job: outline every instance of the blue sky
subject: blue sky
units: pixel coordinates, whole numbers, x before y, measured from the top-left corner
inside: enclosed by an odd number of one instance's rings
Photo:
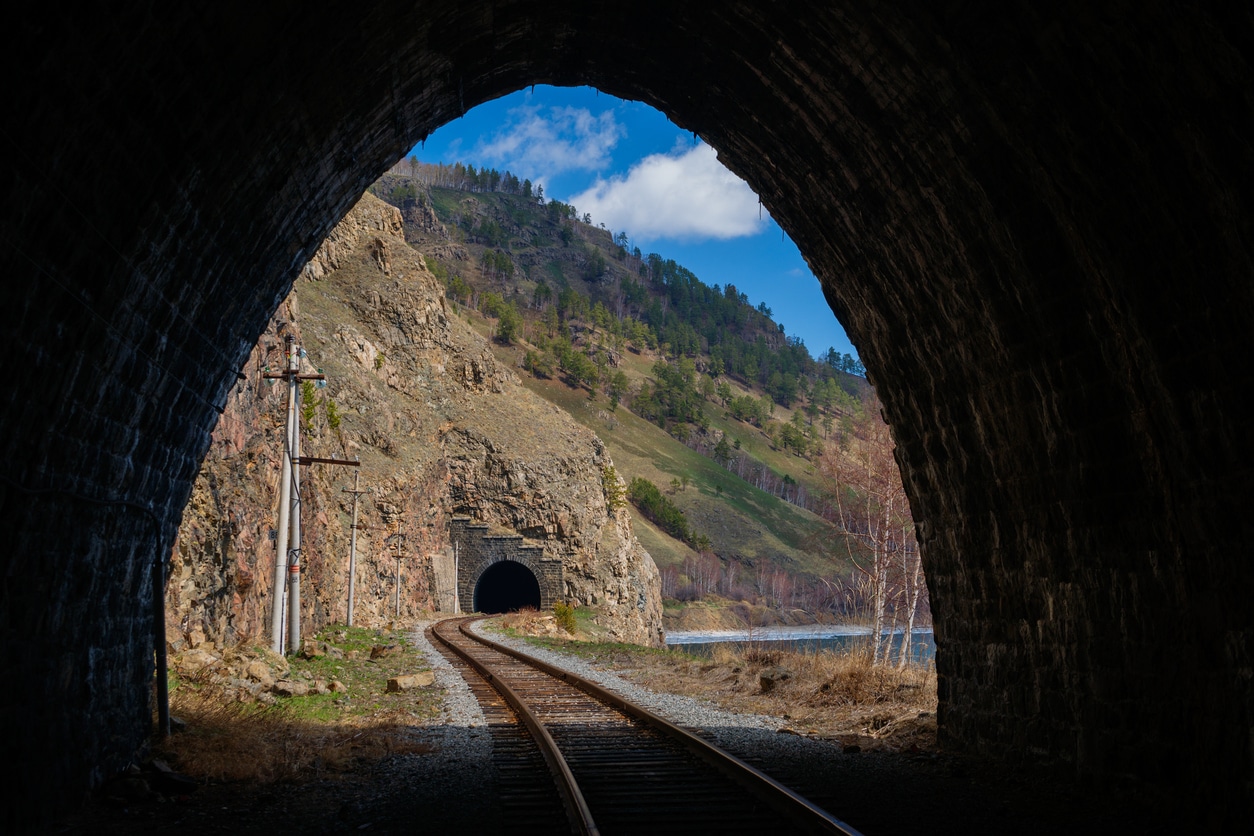
[[[717,162],[713,149],[683,131],[650,106],[601,94],[594,89],[539,86],[482,105],[438,130],[412,152],[423,162],[459,162],[504,170],[543,186],[545,197],[569,203],[615,233],[625,231],[644,254],[656,252],[685,266],[707,284],[733,284],[756,305],[764,301],[789,335],[801,336],[812,355],[822,355],[830,346],[843,353],[857,354],[823,297],[818,282],[793,243],[763,209],[749,186]]]

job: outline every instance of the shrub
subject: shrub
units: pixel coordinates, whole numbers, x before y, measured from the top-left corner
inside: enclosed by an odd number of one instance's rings
[[[300,405],[302,425],[307,430],[311,428],[319,401],[316,394],[316,389],[313,382],[309,380],[305,380],[300,383],[301,404]]]
[[[653,483],[637,476],[631,481],[628,491],[628,497],[641,511],[645,516],[673,537],[685,542],[691,542],[693,536],[683,512],[664,496]]]
[[[694,584],[689,583],[679,588],[675,594],[675,600],[682,602],[692,602],[702,600],[702,595],[698,587]]]
[[[553,609],[556,622],[563,630],[572,635],[576,633],[577,625],[575,615],[575,609],[566,603],[560,602],[555,604]]]

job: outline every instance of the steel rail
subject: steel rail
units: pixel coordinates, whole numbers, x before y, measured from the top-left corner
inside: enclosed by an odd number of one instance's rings
[[[458,621],[459,631],[476,642],[516,659],[572,686],[614,709],[636,718],[675,740],[702,760],[768,804],[779,813],[806,831],[854,836],[862,836],[859,831],[749,764],[698,736],[584,678],[470,631],[468,625],[482,618],[472,618]]]
[[[567,762],[547,729],[530,708],[505,681],[494,675],[490,669],[462,648],[442,635],[438,628],[443,625],[435,625],[431,633],[453,652],[474,668],[510,705],[534,738],[554,778],[564,802],[573,833],[589,836],[601,836],[589,807]],[[458,622],[459,628],[465,624],[463,620]]]

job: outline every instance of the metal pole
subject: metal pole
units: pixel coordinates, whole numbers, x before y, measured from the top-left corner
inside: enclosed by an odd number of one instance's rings
[[[283,607],[287,571],[292,472],[293,468],[291,442],[294,417],[294,392],[296,381],[292,371],[292,363],[294,356],[293,338],[289,335],[287,339],[287,355],[284,361],[288,387],[285,420],[277,531],[273,596],[272,629],[272,651],[282,654],[284,634]]]
[[[288,575],[288,591],[289,595],[288,608],[288,647],[291,652],[299,652],[301,639],[300,577],[301,537],[301,507],[299,458],[301,449],[299,416],[300,404],[300,392],[296,377],[294,373],[292,386],[294,405],[292,447],[293,453],[291,511],[291,542],[289,548]],[[295,362],[294,372],[299,372],[299,352],[294,356]]]
[[[394,536],[395,538],[396,549],[395,558],[396,562],[395,577],[395,618],[399,618],[400,569],[401,557],[401,543],[405,537],[402,531],[402,524],[398,515],[397,526],[397,532]]]
[[[355,566],[356,536],[358,521],[358,502],[360,493],[359,486],[360,469],[355,474],[354,486],[352,491],[353,497],[352,520],[350,539],[350,546],[348,588],[347,625],[352,627],[354,616]]]

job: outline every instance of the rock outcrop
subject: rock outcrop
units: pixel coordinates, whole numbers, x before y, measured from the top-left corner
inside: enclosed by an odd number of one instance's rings
[[[330,384],[323,390],[306,387],[302,416],[304,455],[361,461],[361,486],[369,490],[359,505],[355,624],[377,624],[433,608],[431,557],[448,549],[448,519],[463,514],[498,529],[515,531],[562,563],[565,600],[598,608],[598,619],[616,639],[647,644],[662,641],[658,570],[632,533],[628,512],[607,500],[604,478],[613,468],[601,440],[561,411],[531,394],[493,354],[490,345],[447,307],[439,283],[404,240],[400,212],[367,195],[324,242],[258,343],[217,427],[180,528],[167,595],[168,630],[189,643],[229,644],[268,633],[275,547],[268,533],[275,528],[285,385],[267,381],[265,371],[280,367],[285,336],[291,332],[305,349],[304,371],[324,370]],[[352,468],[316,464],[303,469],[302,615],[308,630],[346,620],[351,503]],[[397,553],[400,557],[401,593],[396,598]]]

